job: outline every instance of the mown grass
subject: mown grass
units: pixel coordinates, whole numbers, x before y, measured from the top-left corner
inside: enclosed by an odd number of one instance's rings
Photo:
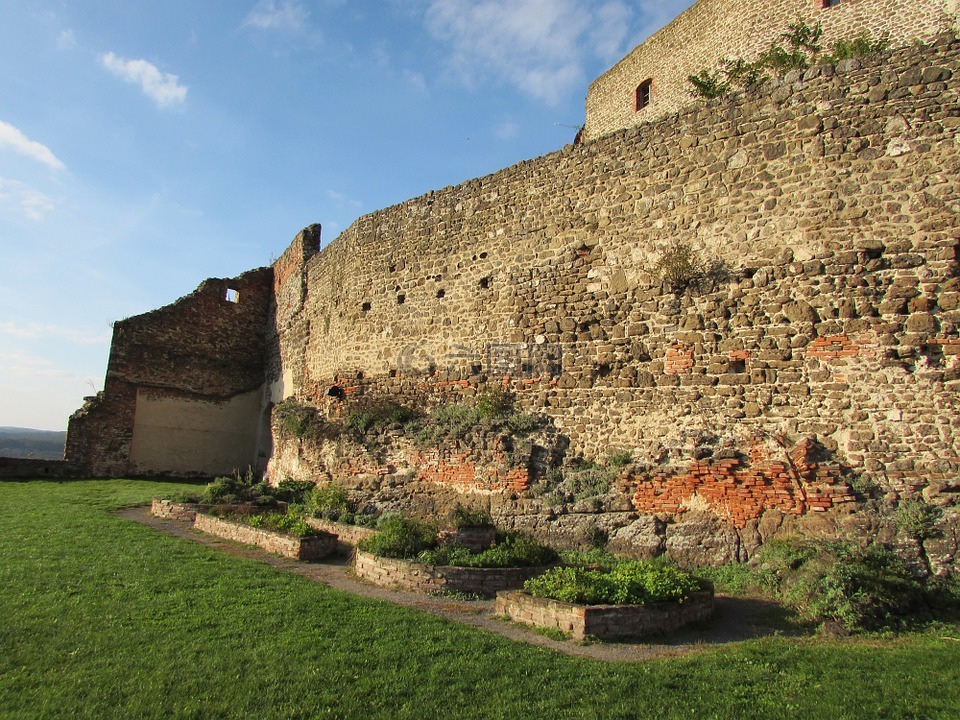
[[[960,635],[958,627],[898,637],[831,641],[767,638],[680,657],[635,664],[606,663],[571,658],[403,608],[344,594],[252,561],[228,556],[190,541],[170,537],[109,514],[110,509],[183,489],[177,484],[126,481],[0,482],[0,718],[419,718],[442,717],[471,718],[954,718],[960,715],[960,643],[941,638]]]

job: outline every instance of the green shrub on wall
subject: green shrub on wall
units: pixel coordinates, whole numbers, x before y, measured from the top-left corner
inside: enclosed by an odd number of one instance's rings
[[[851,40],[840,39],[832,44],[828,53],[824,54],[821,42],[823,31],[820,23],[811,26],[801,19],[789,26],[786,32],[752,63],[742,58],[725,59],[721,69],[714,71],[703,69],[699,73],[688,76],[692,93],[699,98],[711,99],[727,95],[736,87],[746,89],[765,81],[769,76],[768,71],[779,77],[792,70],[804,70],[815,64],[833,64],[845,60],[887,50],[890,45],[889,38],[885,36],[873,41],[865,31]]]

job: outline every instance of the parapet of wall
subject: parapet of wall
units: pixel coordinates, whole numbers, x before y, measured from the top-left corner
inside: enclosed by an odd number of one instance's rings
[[[93,475],[153,474],[210,475],[255,466],[263,400],[268,312],[273,301],[273,271],[268,267],[248,272],[234,279],[206,279],[196,291],[171,305],[115,323],[104,389],[71,418],[65,456],[83,465]]]
[[[957,20],[956,0],[845,0],[831,7],[823,7],[823,0],[768,0],[750,3],[739,0],[700,0],[673,21],[636,48],[625,58],[591,84],[587,94],[584,139],[593,139],[614,131],[647,122],[684,109],[695,103],[688,77],[701,71],[718,69],[725,59],[754,59],[800,19],[812,26],[822,24],[824,47],[839,39],[851,39],[864,32],[876,39],[887,35],[895,46],[908,44],[917,40],[930,41]],[[638,111],[636,105],[636,88],[648,79],[653,79],[650,104]]]
[[[960,389],[960,182],[958,87],[960,43],[948,39],[795,74],[750,94],[619,132],[364,216],[303,265],[304,291],[277,297],[278,339],[283,371],[296,398],[323,406],[333,386],[355,396],[388,396],[421,406],[469,396],[491,383],[515,390],[522,408],[548,414],[571,442],[570,453],[602,459],[613,449],[627,449],[651,474],[636,478],[628,496],[646,502],[641,486],[683,476],[695,458],[815,437],[838,467],[903,497],[922,492],[941,499],[960,487],[958,396]],[[673,292],[659,267],[678,246],[722,270],[695,291]],[[751,494],[747,515],[754,527],[768,507]],[[780,481],[766,459],[753,472],[772,486]]]

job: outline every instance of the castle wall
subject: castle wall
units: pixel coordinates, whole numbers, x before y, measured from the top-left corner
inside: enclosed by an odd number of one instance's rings
[[[960,468],[960,346],[958,78],[960,43],[945,41],[795,74],[746,96],[716,102],[637,128],[628,129],[364,216],[316,255],[296,250],[306,260],[281,283],[276,312],[280,364],[270,377],[299,399],[331,407],[328,391],[334,385],[348,397],[388,396],[424,406],[446,398],[460,399],[491,383],[511,387],[523,407],[548,414],[571,440],[571,452],[602,459],[613,449],[626,449],[652,472],[628,492],[637,510],[656,513],[722,498],[721,517],[756,523],[768,507],[757,492],[696,494],[696,483],[765,482],[801,515],[815,509],[776,484],[796,476],[789,451],[801,438],[816,438],[839,466],[896,494],[953,492]],[[719,271],[698,289],[678,292],[663,277],[671,249],[686,248]],[[704,449],[735,448],[756,461],[756,471],[695,465]],[[276,436],[281,456],[298,450]]]
[[[264,463],[257,458],[265,373],[266,329],[273,300],[273,271],[268,268],[248,272],[235,279],[207,279],[195,292],[166,307],[116,322],[103,392],[92,398],[70,419],[65,457],[83,466],[85,473],[96,475],[221,474]]]
[[[825,49],[838,39],[851,39],[865,31],[873,40],[888,36],[893,45],[906,45],[918,40],[930,41],[958,19],[956,0],[845,0],[831,7],[823,7],[823,0],[767,0],[763,2],[747,3],[736,0],[700,0],[591,84],[586,103],[585,139],[593,139],[622,128],[635,126],[681,110],[695,103],[688,77],[706,69],[712,71],[721,67],[724,60],[738,58],[753,60],[780,38],[790,25],[801,19],[811,26],[821,23],[824,32],[821,43]],[[650,105],[637,111],[635,94],[638,86],[648,79],[653,79]]]

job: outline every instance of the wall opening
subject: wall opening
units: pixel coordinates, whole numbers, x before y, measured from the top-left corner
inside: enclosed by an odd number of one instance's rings
[[[443,289],[439,289],[436,293],[436,297],[437,299],[441,299],[445,297],[445,290]]]
[[[225,296],[224,298],[226,302],[235,303],[239,303],[239,291],[235,289],[229,288],[225,291]]]
[[[361,308],[361,312],[365,313],[370,311],[372,307],[371,302],[367,301],[366,301],[362,303]]]
[[[823,0],[822,7],[827,8],[835,6],[840,4],[841,0]]]
[[[635,111],[639,111],[646,107],[651,103],[652,97],[652,78],[649,78],[640,84],[637,88],[635,94]]]
[[[397,296],[397,304],[400,305],[404,304],[406,299],[406,295],[403,293],[399,293]]]

